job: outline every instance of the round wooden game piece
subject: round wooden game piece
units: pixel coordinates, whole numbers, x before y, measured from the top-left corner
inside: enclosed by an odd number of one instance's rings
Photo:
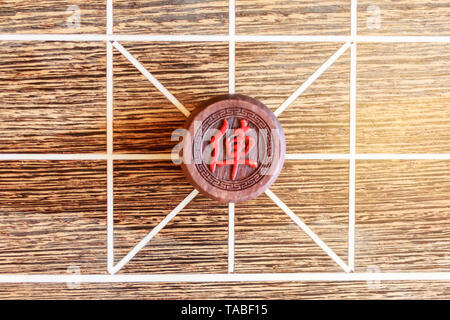
[[[217,97],[194,110],[186,121],[182,147],[182,168],[189,182],[201,192],[211,198],[223,202],[239,202],[255,198],[263,192],[276,180],[284,163],[285,147],[285,139],[280,123],[270,109],[257,100],[247,96],[235,94]]]

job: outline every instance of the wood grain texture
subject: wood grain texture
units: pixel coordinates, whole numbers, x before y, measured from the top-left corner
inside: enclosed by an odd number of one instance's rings
[[[105,45],[101,43],[77,42],[0,42],[0,112],[2,116],[0,123],[0,152],[19,153],[45,152],[49,153],[64,152],[74,153],[81,152],[106,152],[106,110],[105,87],[106,83],[105,66]]]
[[[156,272],[160,273],[177,272],[227,272],[228,211],[227,206],[199,195],[168,224],[122,271],[128,273]],[[264,194],[251,201],[236,205],[236,228],[235,235],[236,243],[235,268],[236,272],[259,272],[342,271],[339,267]],[[180,168],[168,162],[146,161],[117,161],[115,167],[115,259],[120,260],[193,189],[185,182]],[[348,189],[346,184],[348,179],[348,165],[346,161],[287,161],[279,178],[271,189],[340,256],[345,260],[347,253]],[[333,202],[323,201],[330,198]]]
[[[82,274],[106,274],[106,163],[102,161],[1,161],[0,166],[0,273],[65,274],[78,267]],[[0,153],[102,153],[106,152],[105,44],[84,42],[0,42]],[[449,199],[450,161],[358,161],[356,188],[356,272],[450,271]],[[450,153],[449,45],[425,43],[385,44],[359,43],[358,48],[357,127],[357,152]],[[450,281],[354,282],[167,283],[81,284],[79,289],[71,289],[65,284],[0,284],[0,298],[82,298],[195,299],[254,298],[287,299],[450,298]],[[199,195],[118,273],[227,273],[228,207]],[[235,272],[339,272],[343,271],[264,194],[252,201],[236,205]],[[114,161],[115,261],[119,261],[192,190],[178,167],[169,161]],[[279,179],[270,189],[346,262],[348,231],[348,161],[287,161]],[[349,52],[345,53],[279,117],[286,133],[288,153],[347,153],[349,149]],[[117,153],[168,153],[176,142],[170,141],[170,133],[183,124],[185,117],[115,49],[114,58],[114,148]],[[236,92],[253,96],[274,110],[340,47],[340,43],[236,43]],[[228,92],[228,43],[125,43],[121,43],[190,110],[211,97]],[[236,34],[350,35],[350,1],[236,1]],[[228,34],[228,1],[114,1],[114,32],[130,34]],[[2,2],[0,33],[105,33],[105,1],[57,1],[38,3],[6,0]],[[444,1],[377,1],[382,13],[380,29],[367,29],[369,1],[358,1],[358,35],[449,35],[449,5]],[[68,5],[78,5],[81,10],[81,28],[67,29]]]
[[[450,153],[450,111],[448,107],[450,103],[450,45],[434,43],[392,43],[388,44],[358,44],[357,83],[357,152],[362,153]]]
[[[287,282],[227,283],[154,283],[146,284],[142,283],[88,284],[80,284],[79,288],[69,288],[65,283],[53,284],[0,284],[0,299],[55,299],[59,298],[80,299],[450,299],[450,281],[404,281],[398,282],[388,281],[375,284],[363,282]]]
[[[369,267],[382,272],[409,271],[425,271],[429,272],[450,271],[450,200],[449,196],[450,184],[450,161],[410,161],[397,160],[393,161],[357,161],[356,228],[356,271],[363,272]]]
[[[128,60],[115,49],[114,60],[114,148],[117,153],[136,153],[169,152],[178,141],[170,141],[173,130],[182,127],[186,119],[184,115],[137,70]],[[181,42],[133,43],[123,42],[124,47],[140,61],[188,110],[192,110],[199,105],[217,95],[228,93],[228,45],[224,43],[185,43]]]
[[[62,0],[43,1],[23,0],[2,0],[0,4],[1,8],[0,15],[0,33],[101,33],[105,33],[106,29],[106,2],[103,0],[91,0],[87,1],[77,0],[72,0],[68,1]],[[79,24],[74,20],[78,14],[73,9],[79,9]]]
[[[156,0],[140,1],[114,0],[114,32],[118,33],[145,34],[228,34],[228,1],[222,0],[187,0],[165,1]]]
[[[450,5],[447,0],[432,0],[434,1],[418,0],[411,1],[403,0],[396,1],[384,0],[373,1],[367,0],[358,0],[358,34],[363,35],[391,35],[395,36],[406,35],[427,35],[431,36],[444,35],[450,35],[450,27],[449,23],[450,11]],[[378,6],[379,11],[372,6]],[[376,17],[380,18],[377,24]]]
[[[79,268],[81,273],[94,273],[105,274],[106,254],[106,162],[98,161],[1,161],[0,169],[0,273],[45,274],[65,274],[69,268]]]
[[[286,153],[348,153],[349,133],[349,52],[346,52],[279,116],[286,138]],[[342,44],[336,43],[236,43],[236,92],[249,95],[259,100],[274,111],[324,63],[331,56],[340,48]]]
[[[274,202],[264,194],[255,199],[236,205],[235,240],[235,271],[240,273],[267,272],[339,272],[343,270],[299,228]],[[347,256],[348,192],[347,182],[348,178],[348,161],[334,161],[286,161],[283,169],[278,179],[270,189],[333,250],[344,260]]]
[[[350,2],[345,0],[323,1],[314,0],[302,1],[297,1],[283,0],[279,1],[261,0],[236,0],[236,30],[237,34],[256,34],[261,35],[274,34],[278,35],[283,34],[306,35],[348,35],[350,32]]]
[[[189,204],[143,249],[119,272],[128,273],[151,273],[192,272],[227,273],[228,206],[211,200],[199,194],[193,201]],[[156,161],[116,161],[115,166],[115,259],[119,261],[192,191],[193,187],[188,184],[180,168],[169,161],[160,162]]]

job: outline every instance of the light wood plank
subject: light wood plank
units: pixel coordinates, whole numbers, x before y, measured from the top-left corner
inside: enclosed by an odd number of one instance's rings
[[[381,272],[412,271],[424,271],[429,272],[450,271],[450,199],[447,192],[450,188],[450,161],[413,161],[396,160],[392,161],[357,161],[356,228],[356,271],[365,272],[369,268]]]
[[[396,36],[407,35],[411,36],[418,35],[436,36],[441,35],[450,36],[450,27],[449,23],[450,11],[450,4],[445,0],[435,0],[431,1],[421,0],[416,0],[412,1],[402,0],[393,1],[387,0],[379,0],[375,2],[368,0],[358,0],[358,34],[363,35],[391,35]]]
[[[114,0],[114,33],[120,33],[143,34],[224,34],[228,33],[228,1],[220,0],[199,0],[161,1],[156,0],[140,1]]]
[[[450,44],[414,43],[392,43],[388,44],[358,44],[357,80],[357,152],[362,153],[450,153],[450,145],[450,76],[448,72],[450,65]]]
[[[349,52],[346,52],[327,70],[298,98],[279,116],[286,138],[286,148],[288,153],[348,153],[349,140]],[[236,91],[258,99],[274,111],[324,63],[343,45],[339,43],[236,43]]]

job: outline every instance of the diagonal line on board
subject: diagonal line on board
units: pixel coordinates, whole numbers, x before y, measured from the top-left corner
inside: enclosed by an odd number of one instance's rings
[[[293,213],[291,209],[271,191],[268,188],[265,192],[272,200],[276,204],[303,230],[317,245],[321,248],[346,272],[350,272],[351,270],[339,257],[335,254],[333,250],[328,247],[304,222],[294,213]]]
[[[138,253],[150,240],[170,222],[190,201],[192,201],[199,192],[195,189],[182,201],[156,226],[127,254],[111,271],[112,274],[116,273]]]
[[[323,73],[351,46],[351,42],[347,42],[337,51],[308,78],[298,89],[279,106],[274,113],[277,117],[291,104]]]
[[[149,80],[166,98],[174,104],[176,108],[178,108],[187,118],[190,114],[190,113],[185,106],[168,91],[149,71],[130,53],[119,43],[116,40],[112,45],[125,57]]]

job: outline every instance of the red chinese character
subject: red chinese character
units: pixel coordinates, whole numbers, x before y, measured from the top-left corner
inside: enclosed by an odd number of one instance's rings
[[[250,159],[246,159],[245,157],[255,145],[254,137],[246,136],[246,134],[250,129],[246,120],[240,120],[241,127],[235,130],[233,135],[226,140],[226,159],[222,161],[218,161],[221,139],[221,138],[229,128],[227,120],[224,120],[223,124],[219,131],[211,138],[212,156],[210,167],[211,171],[214,172],[217,166],[222,166],[233,165],[231,176],[232,181],[236,178],[239,164],[249,165],[253,168],[257,168],[257,161]]]

